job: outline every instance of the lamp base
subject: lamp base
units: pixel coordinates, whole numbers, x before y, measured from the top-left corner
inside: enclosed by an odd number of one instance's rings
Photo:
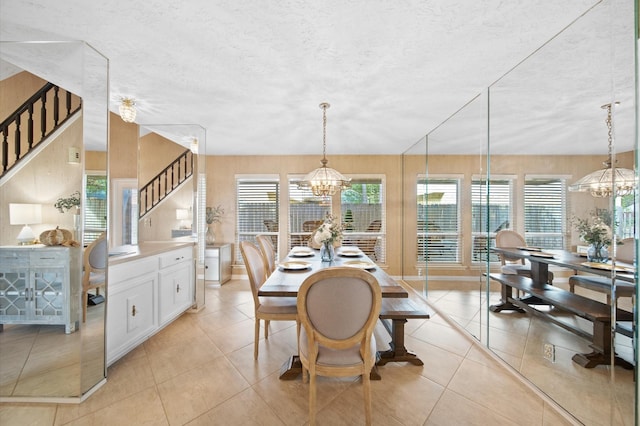
[[[20,232],[17,237],[17,239],[19,243],[19,245],[30,245],[35,244],[36,237],[31,228],[27,225],[25,225]]]

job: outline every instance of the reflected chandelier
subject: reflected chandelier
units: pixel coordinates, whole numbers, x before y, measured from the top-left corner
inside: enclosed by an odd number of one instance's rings
[[[322,103],[318,106],[323,110],[323,157],[321,161],[322,166],[309,173],[299,182],[298,187],[302,189],[310,188],[314,196],[332,196],[337,192],[350,187],[350,180],[334,169],[327,167],[328,160],[326,158],[326,109],[331,106],[327,103]]]
[[[612,124],[611,120],[612,104],[606,104],[601,107],[607,110],[607,115],[606,122],[608,130],[608,151],[609,157],[603,164],[605,168],[591,173],[569,186],[569,191],[590,192],[592,196],[600,198],[613,196],[624,196],[630,194],[634,191],[636,184],[636,178],[634,170],[624,168],[612,167]]]
[[[135,101],[130,98],[122,98],[121,103],[119,107],[119,112],[121,117],[124,122],[130,123],[134,122],[136,117]]]

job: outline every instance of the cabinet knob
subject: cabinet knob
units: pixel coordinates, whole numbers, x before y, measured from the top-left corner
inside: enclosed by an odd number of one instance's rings
[[[136,307],[134,304],[132,307],[132,313],[131,311],[132,316],[136,316]]]
[[[180,291],[180,286],[178,283],[176,287],[176,292],[179,293]]]

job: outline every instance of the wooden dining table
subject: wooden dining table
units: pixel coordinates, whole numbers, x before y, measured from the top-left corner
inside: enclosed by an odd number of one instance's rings
[[[337,249],[335,258],[330,262],[321,261],[319,251],[306,247],[294,247],[285,259],[278,263],[277,267],[257,292],[259,297],[297,297],[298,291],[304,280],[311,275],[321,269],[340,266],[349,266],[366,270],[376,277],[382,293],[382,304],[380,318],[391,337],[389,344],[390,350],[379,352],[377,365],[383,365],[389,362],[407,362],[417,365],[423,365],[422,361],[413,353],[406,348],[404,342],[404,326],[408,318],[415,319],[421,318],[428,319],[433,313],[427,306],[418,306],[409,299],[409,292],[369,258],[358,247],[344,246]],[[297,354],[291,357],[282,367],[279,379],[288,380],[297,378],[303,369]],[[371,379],[381,379],[376,368],[371,375]]]

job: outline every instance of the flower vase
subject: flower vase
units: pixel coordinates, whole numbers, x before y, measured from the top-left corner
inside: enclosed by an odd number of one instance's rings
[[[207,226],[206,237],[206,244],[209,245],[213,245],[215,242],[215,234],[211,226]]]
[[[604,263],[608,261],[609,254],[607,248],[602,244],[597,244],[595,243],[590,245],[587,251],[587,260],[590,262],[600,263]]]
[[[321,246],[320,251],[321,261],[324,262],[330,262],[334,260],[335,254],[335,250],[332,242],[330,241],[324,241]]]

